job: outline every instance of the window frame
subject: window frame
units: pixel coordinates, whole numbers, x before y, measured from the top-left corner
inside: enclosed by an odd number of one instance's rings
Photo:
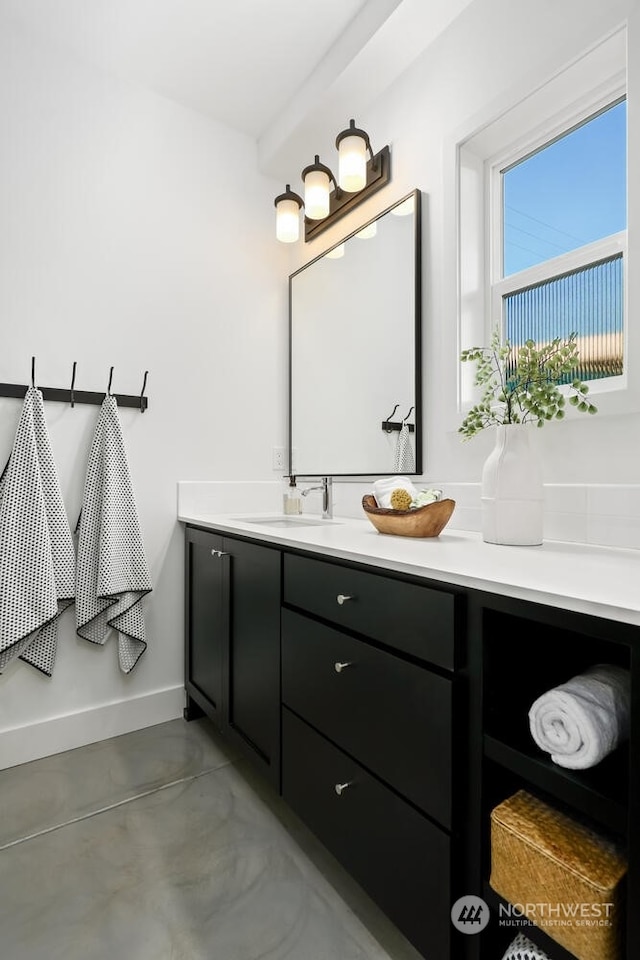
[[[446,299],[455,313],[456,323],[445,333],[448,355],[455,364],[456,375],[447,385],[446,422],[452,432],[478,397],[472,365],[460,363],[461,350],[490,342],[495,317],[491,283],[501,250],[489,223],[495,189],[487,172],[488,168],[503,168],[562,135],[622,98],[629,98],[627,39],[628,24],[624,22],[563,66],[550,69],[545,79],[533,75],[486,107],[451,134],[444,144],[445,191],[455,210],[455,217],[444,223],[445,248],[449,251],[445,264]],[[638,286],[629,271],[628,250],[636,247],[628,241],[630,180],[627,174],[627,230],[584,247],[544,263],[513,275],[521,286],[553,276],[558,276],[621,251],[623,256],[624,375],[589,381],[590,389],[599,393],[598,406],[600,414],[626,414],[640,411],[640,324],[633,325],[628,300]],[[627,135],[627,171],[634,169],[630,159],[636,154],[635,144]],[[566,415],[572,419],[576,414],[572,407]]]
[[[589,380],[590,392],[602,393],[623,388],[627,383],[628,309],[626,298],[628,234],[627,228],[509,275],[503,276],[504,235],[503,196],[503,172],[536,152],[544,149],[563,137],[626,99],[626,84],[617,81],[600,90],[596,97],[586,94],[581,100],[556,114],[549,122],[499,152],[485,161],[486,188],[488,193],[487,224],[489,258],[486,287],[486,314],[489,320],[488,337],[497,324],[503,338],[505,325],[504,310],[504,297],[537,284],[558,278],[590,266],[615,255],[622,255],[623,313],[623,375]]]

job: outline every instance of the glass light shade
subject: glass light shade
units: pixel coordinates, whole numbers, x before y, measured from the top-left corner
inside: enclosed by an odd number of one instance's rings
[[[374,221],[368,225],[356,234],[356,237],[362,239],[369,239],[375,237],[377,233],[377,223]]]
[[[294,200],[283,199],[279,201],[276,208],[276,236],[279,241],[287,243],[295,242],[299,239],[300,229],[299,204]]]
[[[338,181],[340,188],[350,193],[358,192],[366,186],[367,176],[367,149],[365,141],[359,136],[345,136],[339,142],[339,151]]]
[[[345,244],[341,243],[326,253],[324,257],[331,259],[338,259],[343,257],[345,253]]]
[[[322,170],[311,170],[304,178],[304,204],[306,217],[313,220],[325,219],[329,213],[330,178]]]

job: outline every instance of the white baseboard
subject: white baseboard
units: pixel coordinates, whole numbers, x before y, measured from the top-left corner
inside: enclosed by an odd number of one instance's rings
[[[0,732],[0,769],[13,766],[160,723],[182,716],[185,700],[183,686],[176,686],[135,698],[115,702],[26,725],[6,730]]]

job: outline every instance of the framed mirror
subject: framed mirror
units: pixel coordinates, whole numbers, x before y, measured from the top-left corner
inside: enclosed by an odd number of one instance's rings
[[[422,472],[421,412],[421,195],[417,189],[289,277],[290,390],[289,399],[289,473],[304,476],[359,476]],[[406,420],[415,470],[396,470],[396,456],[402,421]]]

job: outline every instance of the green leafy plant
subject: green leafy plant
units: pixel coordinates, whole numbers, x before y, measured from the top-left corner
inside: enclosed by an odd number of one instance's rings
[[[578,365],[577,334],[573,333],[566,339],[557,338],[540,348],[530,339],[520,348],[514,349],[508,340],[501,343],[499,331],[495,330],[489,347],[475,347],[461,352],[461,362],[477,362],[475,384],[483,388],[481,397],[464,419],[459,429],[464,439],[469,439],[488,426],[534,422],[541,428],[546,421],[564,418],[567,398],[560,389],[560,385],[569,383],[568,402],[582,412],[596,414],[597,408],[588,398],[589,387],[579,379],[572,376]]]

